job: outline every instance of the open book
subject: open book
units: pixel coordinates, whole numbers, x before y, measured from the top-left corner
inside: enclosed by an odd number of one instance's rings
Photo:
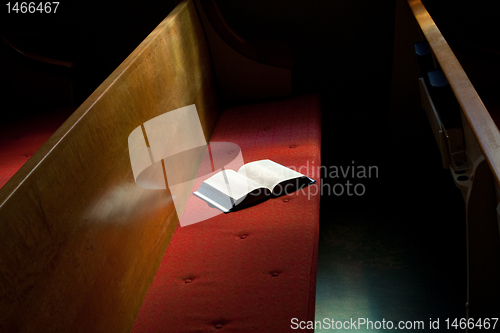
[[[245,164],[237,172],[231,169],[223,170],[203,182],[199,188],[193,194],[207,202],[210,205],[217,208],[226,213],[239,207],[273,196],[278,196],[290,193],[315,182],[316,181],[300,173],[275,162],[266,159]]]

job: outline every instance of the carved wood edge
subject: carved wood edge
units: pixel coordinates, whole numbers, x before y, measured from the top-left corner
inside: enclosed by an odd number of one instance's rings
[[[26,65],[31,67],[35,70],[44,71],[48,70],[55,74],[68,75],[75,64],[72,62],[54,59],[31,53],[26,51],[19,47],[14,43],[4,36],[0,34],[0,44],[10,55]]]

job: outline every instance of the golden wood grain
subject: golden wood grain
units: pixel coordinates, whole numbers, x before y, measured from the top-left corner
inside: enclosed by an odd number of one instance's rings
[[[213,73],[209,52],[194,4],[190,1],[181,3],[99,87],[0,191],[0,331],[11,332],[45,331],[92,332],[124,332],[130,329],[178,221],[169,190],[149,190],[138,187],[134,182],[129,157],[127,139],[132,130],[148,120],[165,112],[195,103],[208,142],[218,116]],[[178,166],[183,173],[186,168]]]

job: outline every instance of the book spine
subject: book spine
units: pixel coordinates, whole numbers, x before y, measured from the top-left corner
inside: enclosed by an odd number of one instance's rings
[[[229,213],[229,209],[221,205],[215,201],[214,201],[208,197],[196,191],[197,192],[193,192],[194,195],[214,206],[225,213]]]

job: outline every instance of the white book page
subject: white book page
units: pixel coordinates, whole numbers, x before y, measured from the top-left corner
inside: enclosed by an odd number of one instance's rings
[[[246,177],[255,182],[258,183],[272,191],[276,185],[284,181],[296,178],[305,177],[303,174],[299,173],[273,161],[265,159],[267,160],[262,160],[248,163],[241,167],[238,172],[246,175]]]
[[[233,198],[236,203],[240,202],[248,193],[263,186],[239,173],[233,170],[229,169],[230,170],[223,170],[203,182],[215,188],[229,197]]]

